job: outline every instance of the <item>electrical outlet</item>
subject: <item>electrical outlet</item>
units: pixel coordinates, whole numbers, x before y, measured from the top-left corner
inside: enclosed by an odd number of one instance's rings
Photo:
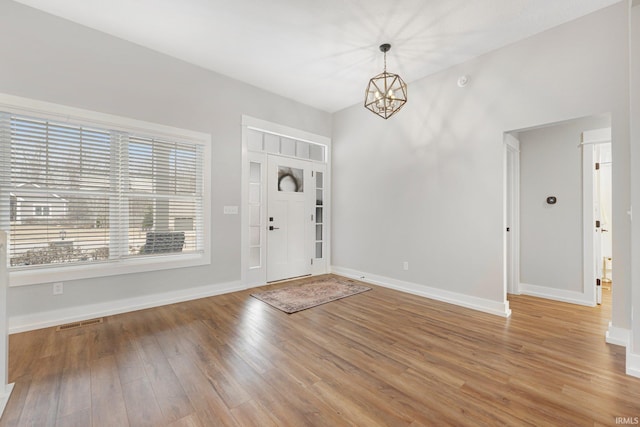
[[[59,295],[63,294],[64,291],[63,286],[63,282],[57,282],[53,284],[53,295]]]
[[[404,261],[403,264],[403,270],[409,270],[409,263],[408,261]]]

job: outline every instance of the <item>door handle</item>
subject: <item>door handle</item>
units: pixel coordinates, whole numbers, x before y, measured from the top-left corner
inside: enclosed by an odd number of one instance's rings
[[[279,228],[280,227],[269,226],[269,230],[271,231],[274,230],[278,230]]]

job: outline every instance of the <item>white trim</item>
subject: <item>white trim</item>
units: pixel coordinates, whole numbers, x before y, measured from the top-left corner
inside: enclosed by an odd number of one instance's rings
[[[110,262],[81,264],[56,267],[43,267],[26,270],[18,270],[10,271],[11,282],[9,287],[14,287],[48,283],[118,275],[161,270],[192,267],[210,264],[210,255],[206,252],[202,254],[188,254],[176,256],[168,255],[161,257],[150,257],[128,258]]]
[[[587,131],[583,132],[581,137],[581,141],[580,145],[607,143],[611,142],[612,138],[611,136],[612,134],[611,129],[609,126],[608,128],[604,128]]]
[[[631,352],[629,347],[627,347],[626,360],[626,374],[632,376],[640,378],[640,354],[636,354]]]
[[[291,138],[311,143],[324,145],[328,148],[331,143],[331,139],[325,136],[319,135],[298,129],[260,119],[245,115],[243,115],[241,124],[247,128],[284,137]],[[327,164],[329,159],[329,152],[327,152]]]
[[[520,294],[518,287],[520,279],[520,153],[520,142],[513,134],[505,133],[504,136],[505,150],[504,183],[503,189],[504,193],[503,204],[504,217],[503,226],[503,248],[505,254],[504,259],[504,279],[505,299],[507,293]],[[509,174],[509,163],[512,167],[511,174]],[[506,232],[506,227],[510,227],[510,231]],[[507,192],[511,186],[511,193]],[[511,214],[509,218],[509,210]]]
[[[583,275],[583,287],[584,299],[590,302],[588,305],[596,305],[596,281],[597,277],[596,256],[596,240],[594,234],[595,222],[594,205],[595,199],[594,195],[595,183],[595,178],[594,174],[595,166],[595,155],[593,145],[582,146],[582,187],[583,191],[582,200],[583,255],[582,259]],[[583,132],[583,141],[585,136],[588,132]]]
[[[137,131],[145,135],[152,131],[154,137],[174,138],[194,142],[206,142],[210,144],[211,138],[210,134],[130,118],[111,114],[103,113],[27,98],[0,93],[0,110],[16,114],[54,120],[61,122],[71,122],[75,124],[95,126],[97,125],[104,126],[112,130],[127,131]]]
[[[631,331],[628,329],[616,327],[612,325],[612,322],[609,322],[608,330],[605,335],[605,341],[610,344],[618,345],[623,346],[628,348],[630,340],[631,335]]]
[[[12,334],[54,326],[67,323],[140,310],[213,296],[244,290],[247,288],[239,281],[228,282],[208,285],[168,292],[112,301],[38,313],[32,315],[14,316],[9,318],[9,333]]]
[[[0,93],[0,111],[15,114],[91,126],[102,126],[107,129],[128,132],[138,132],[140,136],[151,136],[157,138],[175,139],[196,144],[203,148],[203,213],[202,253],[160,257],[142,257],[135,259],[112,260],[102,263],[92,263],[55,267],[30,268],[23,270],[16,268],[10,270],[11,287],[99,277],[142,272],[207,265],[211,263],[211,239],[210,234],[211,212],[211,175],[212,155],[210,134],[109,114]]]
[[[466,295],[428,286],[377,275],[362,272],[347,268],[332,265],[331,270],[332,273],[407,293],[472,309],[503,317],[509,317],[511,314],[508,301],[500,302]]]
[[[13,384],[8,384],[8,370],[9,346],[7,320],[7,288],[9,277],[6,266],[7,250],[7,236],[5,232],[0,230],[0,416],[1,418],[13,388]]]
[[[593,300],[588,296],[581,292],[559,289],[524,283],[519,283],[519,290],[521,295],[527,295],[564,302],[594,307],[596,305],[594,300]]]
[[[5,386],[5,389],[3,393],[0,393],[0,418],[1,418],[8,402],[14,387],[14,383],[12,383]]]
[[[596,239],[594,230],[596,219],[594,211],[596,185],[595,170],[595,164],[599,159],[596,158],[596,144],[611,143],[611,127],[585,131],[581,134],[582,161],[583,215],[583,286],[584,298],[589,301],[589,305],[596,305],[597,299],[596,286],[596,282],[599,277],[599,260],[595,257],[599,251],[599,239]]]

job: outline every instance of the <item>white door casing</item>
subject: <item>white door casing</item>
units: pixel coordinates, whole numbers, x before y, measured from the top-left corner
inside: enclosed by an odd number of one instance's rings
[[[600,174],[599,165],[600,153],[599,144],[593,145],[595,164],[593,170],[593,182],[594,186],[593,191],[594,196],[593,200],[594,232],[594,261],[596,284],[596,304],[602,304],[602,290],[601,286],[602,270],[602,266],[601,262],[602,258],[602,254],[601,221],[602,223],[600,204]]]
[[[583,132],[581,145],[582,151],[583,174],[583,291],[586,300],[595,305],[599,303],[598,293],[602,290],[597,288],[597,282],[600,276],[602,258],[601,254],[600,228],[596,226],[596,221],[600,221],[599,214],[600,207],[598,197],[599,191],[596,172],[597,152],[596,145],[611,142],[611,128],[605,128]]]
[[[519,186],[519,157],[520,153],[519,144],[519,140],[511,134],[506,133],[504,137],[505,145],[505,196],[505,251],[506,255],[505,266],[505,285],[506,293],[515,294],[519,294],[520,275],[519,226]]]
[[[8,384],[8,336],[7,313],[7,292],[9,279],[9,275],[7,269],[7,237],[6,232],[0,230],[0,417],[1,417],[11,394],[13,388],[13,384]]]

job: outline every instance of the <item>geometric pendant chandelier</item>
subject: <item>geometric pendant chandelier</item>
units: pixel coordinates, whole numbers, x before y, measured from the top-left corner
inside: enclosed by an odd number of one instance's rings
[[[388,73],[386,69],[386,54],[391,48],[390,44],[386,43],[379,46],[384,55],[384,72],[370,79],[365,94],[364,106],[376,114],[385,119],[389,118],[403,107],[407,101],[407,84],[396,74]]]

